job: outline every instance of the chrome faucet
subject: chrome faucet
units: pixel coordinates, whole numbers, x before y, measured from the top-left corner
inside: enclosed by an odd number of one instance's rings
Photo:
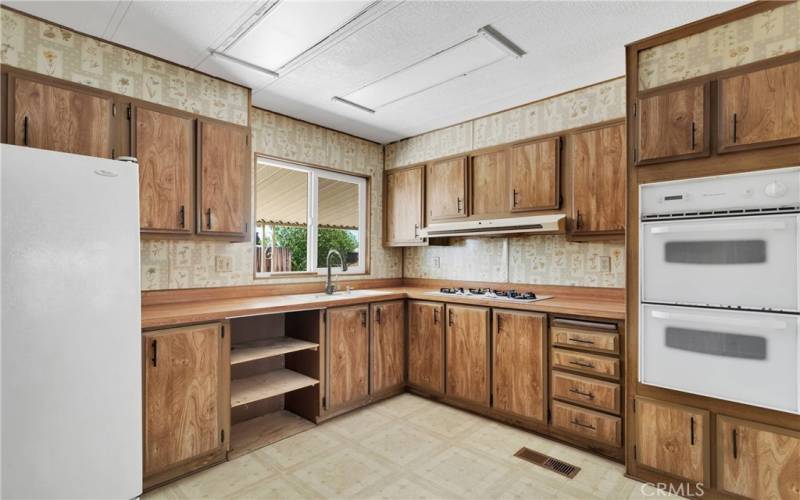
[[[347,270],[347,264],[339,251],[335,249],[330,249],[328,253],[326,258],[327,274],[327,280],[325,289],[325,293],[329,295],[333,295],[335,293],[336,287],[332,282],[331,262],[331,256],[335,254],[339,258],[343,272]]]

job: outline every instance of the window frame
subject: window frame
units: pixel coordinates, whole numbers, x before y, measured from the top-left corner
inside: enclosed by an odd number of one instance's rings
[[[367,176],[333,170],[272,157],[258,155],[254,163],[253,189],[254,211],[254,220],[257,221],[258,194],[256,188],[257,166],[262,165],[293,170],[306,173],[308,177],[307,190],[307,212],[306,269],[298,271],[262,272],[255,271],[255,259],[258,252],[254,252],[254,278],[272,278],[326,275],[328,268],[315,265],[318,261],[318,239],[319,179],[322,178],[355,184],[358,190],[359,227],[358,234],[359,264],[355,266],[349,266],[347,271],[342,271],[341,266],[332,267],[331,271],[341,275],[352,275],[367,274],[369,253],[368,251],[369,237],[368,225],[369,221],[369,180]],[[258,230],[257,222],[254,226],[253,247],[257,247],[255,235]]]

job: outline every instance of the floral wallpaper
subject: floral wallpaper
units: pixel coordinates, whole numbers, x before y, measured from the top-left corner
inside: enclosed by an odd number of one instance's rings
[[[401,277],[402,250],[382,247],[382,192],[383,146],[324,128],[253,107],[252,114],[252,141],[255,152],[371,176],[370,253],[370,275],[347,277],[351,279]],[[146,290],[244,285],[250,285],[265,281],[253,279],[253,244],[192,240],[142,240],[141,248],[142,289]],[[215,271],[215,256],[231,257],[233,271],[221,273]],[[324,277],[311,277],[270,279],[269,283],[293,283],[324,280]]]
[[[625,275],[624,242],[567,242],[565,235],[528,235],[508,238],[476,238],[455,240],[448,246],[415,247],[405,249],[404,276],[410,278],[442,279],[578,286],[624,288]],[[602,257],[608,258],[604,264]]]
[[[249,89],[222,81],[166,62],[52,25],[3,8],[0,10],[1,30],[0,62],[26,70],[91,86],[100,89],[230,122],[247,126]]]
[[[792,2],[771,10],[725,24],[694,35],[642,51],[639,55],[639,90],[645,90],[773,57],[800,50],[800,2]]]
[[[396,168],[445,156],[510,142],[610,120],[625,117],[625,79],[623,77],[568,93],[537,101],[530,104],[396,142],[386,146],[386,169]]]

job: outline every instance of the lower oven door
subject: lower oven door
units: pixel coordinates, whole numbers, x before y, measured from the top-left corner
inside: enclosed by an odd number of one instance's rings
[[[800,414],[800,363],[800,342],[797,335],[800,330],[800,315],[748,312],[643,304],[641,308],[640,327],[639,379],[640,383],[741,403]]]
[[[641,252],[642,302],[676,303],[707,306],[730,306],[751,309],[766,309],[795,312],[800,311],[798,230],[800,217],[796,214],[646,222],[641,225]]]

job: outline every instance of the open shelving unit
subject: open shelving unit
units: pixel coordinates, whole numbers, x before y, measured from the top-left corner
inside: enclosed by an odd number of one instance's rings
[[[315,310],[230,319],[231,343],[230,363],[231,375],[230,395],[231,405],[231,432],[229,458],[233,458],[286,438],[313,427],[319,414],[320,390],[320,361],[321,311]]]

